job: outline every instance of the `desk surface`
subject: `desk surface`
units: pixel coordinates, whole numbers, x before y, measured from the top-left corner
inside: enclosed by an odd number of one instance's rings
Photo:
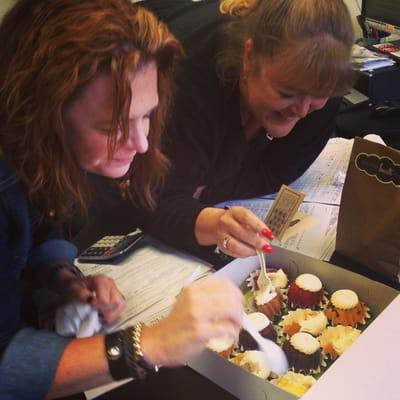
[[[143,381],[134,381],[120,387],[97,398],[98,400],[131,399],[144,399],[148,400],[159,399],[170,399],[179,400],[183,399],[202,400],[211,400],[215,399],[228,400],[234,400],[236,398],[210,381],[188,367],[173,369],[163,369],[157,374]],[[382,277],[355,263],[338,255],[334,255],[331,261],[332,263],[368,276],[373,279],[381,281],[386,284],[390,284],[395,287],[393,282],[389,282]],[[200,256],[219,268],[231,260],[222,256],[216,256],[214,253],[207,251],[207,253]],[[92,243],[96,238],[86,238],[86,243]],[[108,223],[105,223],[107,229],[106,233],[110,232]],[[101,231],[95,230],[97,235]]]
[[[185,400],[189,399],[194,400],[211,400],[215,399],[222,400],[234,400],[238,399],[188,367],[183,367],[174,369],[161,369],[157,374],[142,381],[133,381],[120,387],[97,398],[99,400],[127,400],[135,399],[158,400]]]
[[[150,400],[156,399],[175,400],[187,400],[188,398],[192,400],[217,399],[224,400],[233,400],[237,398],[235,397],[204,377],[188,367],[183,367],[174,369],[161,369],[159,373],[142,381],[134,381],[120,387],[97,398],[99,400],[120,400],[136,398]],[[352,263],[345,259],[336,253],[331,261],[339,265],[347,266],[351,265],[351,269],[359,273],[363,273],[373,279],[382,281],[387,284],[390,283],[382,279],[377,279],[378,275],[371,276],[372,272],[366,274],[368,270]],[[393,287],[398,288],[394,283],[392,282]]]

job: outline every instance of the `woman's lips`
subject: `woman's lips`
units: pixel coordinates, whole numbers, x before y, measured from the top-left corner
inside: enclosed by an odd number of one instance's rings
[[[114,160],[113,161],[118,164],[123,164],[121,165],[130,164],[133,160],[134,156],[130,156],[128,157],[122,157],[114,158]]]

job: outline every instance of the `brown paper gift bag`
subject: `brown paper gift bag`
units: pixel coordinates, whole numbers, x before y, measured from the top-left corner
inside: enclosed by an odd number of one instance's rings
[[[398,283],[400,278],[400,152],[392,148],[359,138],[355,138],[349,165],[343,190],[338,221],[336,251],[358,262]]]

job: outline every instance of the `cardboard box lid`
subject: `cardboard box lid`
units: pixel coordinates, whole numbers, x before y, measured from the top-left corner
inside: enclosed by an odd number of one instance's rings
[[[399,385],[398,381],[399,375],[400,347],[399,343],[400,333],[400,294],[390,304],[379,316],[379,323],[373,323],[342,356],[337,359],[333,368],[329,368],[318,380],[318,384],[311,388],[302,399],[307,400],[352,400],[356,399],[369,400],[383,399],[388,400],[400,400]]]
[[[380,398],[387,400],[399,400],[400,396],[397,389],[398,384],[396,378],[399,369],[400,349],[398,342],[400,327],[400,296],[398,291],[380,283],[328,263],[280,248],[274,248],[274,253],[267,256],[267,266],[271,267],[282,268],[293,277],[305,271],[316,274],[329,292],[342,288],[353,289],[358,293],[360,298],[370,306],[375,319],[349,349],[319,378],[317,384],[301,399],[310,400],[356,400],[376,400]],[[279,400],[286,400],[297,398],[287,393],[235,366],[210,351],[205,351],[195,360],[189,363],[191,367],[241,399],[254,400],[274,399]],[[246,259],[237,259],[218,271],[215,275],[228,278],[239,286],[258,265],[257,257],[250,257]]]

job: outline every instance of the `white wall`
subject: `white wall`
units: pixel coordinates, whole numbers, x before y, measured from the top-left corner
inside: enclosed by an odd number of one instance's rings
[[[356,17],[356,16],[360,14],[361,6],[361,0],[344,0],[344,1],[348,7],[352,16],[353,22],[354,27],[356,35],[356,39],[362,37],[362,32],[360,27],[357,22]]]

